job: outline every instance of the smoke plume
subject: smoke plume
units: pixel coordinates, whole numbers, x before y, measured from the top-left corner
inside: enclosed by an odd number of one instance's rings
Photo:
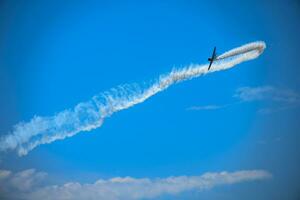
[[[144,101],[174,84],[210,73],[231,68],[240,63],[257,58],[262,53],[266,46],[262,40],[257,42],[253,42],[231,50],[217,57],[213,63],[211,68],[208,72],[208,64],[198,65],[200,64],[192,64],[186,67],[178,69],[174,69],[168,74],[162,75],[149,86],[147,87],[135,85],[125,85],[119,86],[101,94],[95,96],[89,101],[80,103],[73,108],[62,111],[53,116],[47,117],[34,116],[29,122],[21,122],[15,125],[12,131],[0,139],[0,151],[15,150],[19,156],[25,155],[39,145],[50,143],[57,140],[61,140],[75,135],[81,132],[95,129],[101,126],[104,119],[110,116],[114,113],[131,107]]]

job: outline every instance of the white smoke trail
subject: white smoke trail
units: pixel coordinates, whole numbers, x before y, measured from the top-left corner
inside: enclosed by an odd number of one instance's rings
[[[74,109],[63,111],[51,117],[42,117],[36,116],[26,123],[22,122],[15,125],[12,132],[0,139],[0,151],[12,150],[16,150],[19,156],[25,155],[30,151],[39,145],[49,143],[69,137],[71,137],[82,131],[88,131],[100,127],[104,119],[114,113],[142,102],[159,92],[164,90],[175,83],[179,82],[217,71],[228,69],[242,62],[254,59],[258,57],[262,53],[266,46],[262,40],[244,45],[229,51],[217,57],[210,70],[208,72],[208,64],[200,65],[196,64],[192,64],[186,67],[179,69],[175,69],[165,75],[160,76],[153,84],[148,87],[140,87],[137,85],[123,85],[97,96],[94,96],[90,101],[77,104]]]

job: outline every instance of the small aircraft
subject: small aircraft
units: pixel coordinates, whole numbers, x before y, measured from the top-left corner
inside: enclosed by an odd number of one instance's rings
[[[214,60],[215,61],[217,58],[216,51],[216,47],[215,46],[212,54],[212,57],[207,59],[209,60],[207,61],[210,61],[208,69],[209,71]]]

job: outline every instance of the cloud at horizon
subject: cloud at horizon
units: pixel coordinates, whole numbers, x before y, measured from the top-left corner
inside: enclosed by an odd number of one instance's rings
[[[23,171],[15,173],[8,170],[0,170],[0,176],[1,192],[3,197],[7,198],[29,200],[46,200],[50,199],[63,200],[78,200],[85,199],[96,200],[100,199],[111,200],[132,200],[148,198],[151,199],[164,195],[178,195],[184,192],[193,191],[200,191],[210,189],[222,185],[229,185],[243,182],[263,180],[271,178],[272,176],[268,171],[262,170],[244,170],[232,172],[222,171],[224,172],[208,172],[198,176],[173,176],[165,178],[143,178],[121,177],[116,177],[108,179],[99,179],[93,183],[68,182],[61,185],[48,185],[44,183],[47,173],[39,172],[34,169],[28,169]]]

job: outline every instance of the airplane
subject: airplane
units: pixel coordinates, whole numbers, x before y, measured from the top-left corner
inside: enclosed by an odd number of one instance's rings
[[[210,61],[208,69],[209,71],[214,60],[215,61],[217,58],[216,51],[216,47],[215,46],[212,54],[212,57],[207,59],[209,60],[207,61]]]

